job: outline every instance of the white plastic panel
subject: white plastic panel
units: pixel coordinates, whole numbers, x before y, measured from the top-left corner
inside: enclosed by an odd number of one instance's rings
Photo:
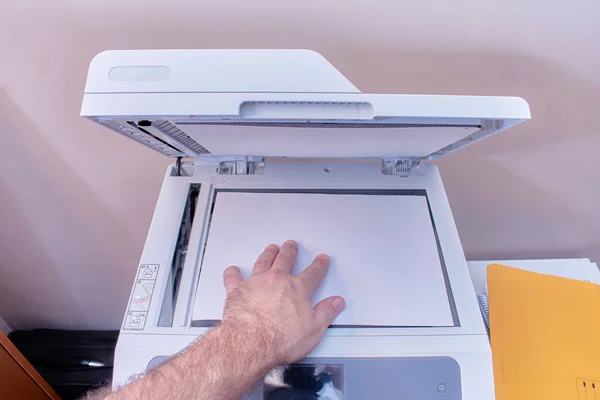
[[[114,50],[100,53],[91,61],[85,92],[90,93],[195,92],[302,92],[355,93],[359,90],[318,53],[308,50],[246,50],[226,49],[224,50]]]
[[[460,365],[461,375],[462,400],[494,400],[494,386],[491,354],[487,335],[457,335],[442,337],[431,335],[418,335],[401,337],[390,336],[373,338],[352,336],[346,337],[326,337],[316,349],[311,353],[309,357],[436,357],[443,356],[452,357]],[[133,377],[145,372],[150,361],[155,357],[175,355],[197,340],[200,335],[204,334],[204,330],[196,334],[179,335],[169,334],[121,334],[116,348],[113,381],[114,390],[125,384]],[[439,398],[443,399],[445,395],[441,394]]]
[[[147,82],[166,81],[170,75],[170,69],[165,66],[119,66],[113,68],[109,71],[108,78],[113,82]]]

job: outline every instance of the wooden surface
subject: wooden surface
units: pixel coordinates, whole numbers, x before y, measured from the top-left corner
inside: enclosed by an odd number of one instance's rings
[[[0,331],[0,399],[25,399],[30,400],[45,399],[61,399],[18,350],[6,336]]]

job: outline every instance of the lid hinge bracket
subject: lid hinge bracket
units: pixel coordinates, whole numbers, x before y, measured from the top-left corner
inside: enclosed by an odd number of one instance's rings
[[[238,158],[234,158],[220,161],[218,167],[218,175],[251,175],[260,174],[264,171],[265,165],[264,159],[260,157],[242,157]]]
[[[390,158],[388,159],[382,159],[381,166],[381,170],[382,174],[387,175],[391,175],[403,177],[410,177],[414,169],[418,168],[420,164],[420,160],[406,159],[394,159]]]

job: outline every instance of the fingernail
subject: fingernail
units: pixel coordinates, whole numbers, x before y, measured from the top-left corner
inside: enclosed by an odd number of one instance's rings
[[[337,297],[332,301],[332,305],[334,309],[337,313],[341,313],[345,307],[345,302],[343,298],[341,297]]]
[[[271,244],[269,245],[264,249],[267,250],[272,251],[280,249],[278,248],[280,247],[275,244]]]
[[[287,240],[284,244],[284,245],[293,246],[297,247],[297,242],[293,240]]]
[[[329,256],[325,254],[320,254],[314,259],[317,261],[323,264],[329,264],[330,260]]]

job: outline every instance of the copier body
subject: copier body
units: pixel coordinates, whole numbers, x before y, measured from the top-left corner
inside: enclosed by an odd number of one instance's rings
[[[222,253],[232,254],[232,260],[247,266],[262,240],[297,239],[305,257],[333,248],[330,288],[337,288],[334,277],[348,284],[342,289],[351,309],[340,324],[332,324],[321,343],[306,359],[291,367],[300,373],[328,375],[320,394],[332,399],[399,398],[480,400],[494,398],[491,351],[452,214],[437,166],[430,161],[531,118],[528,105],[521,98],[499,97],[389,95],[363,94],[319,54],[301,50],[160,50],[152,51],[112,51],[99,54],[91,63],[81,115],[176,160],[166,171],[126,311],[116,351],[113,386],[119,386],[186,348],[219,321],[215,311],[225,300],[215,278],[227,265],[217,265]],[[246,396],[250,399],[266,399],[278,375],[272,373]],[[380,249],[376,264],[361,269],[351,261],[367,255],[375,248]],[[323,242],[314,244],[307,232],[325,218]],[[295,219],[276,218],[289,207],[304,215]],[[387,302],[376,297],[382,293],[391,296]],[[405,225],[411,215],[420,218]],[[370,284],[361,286],[355,283],[362,280]],[[403,294],[415,299],[409,304]]]

